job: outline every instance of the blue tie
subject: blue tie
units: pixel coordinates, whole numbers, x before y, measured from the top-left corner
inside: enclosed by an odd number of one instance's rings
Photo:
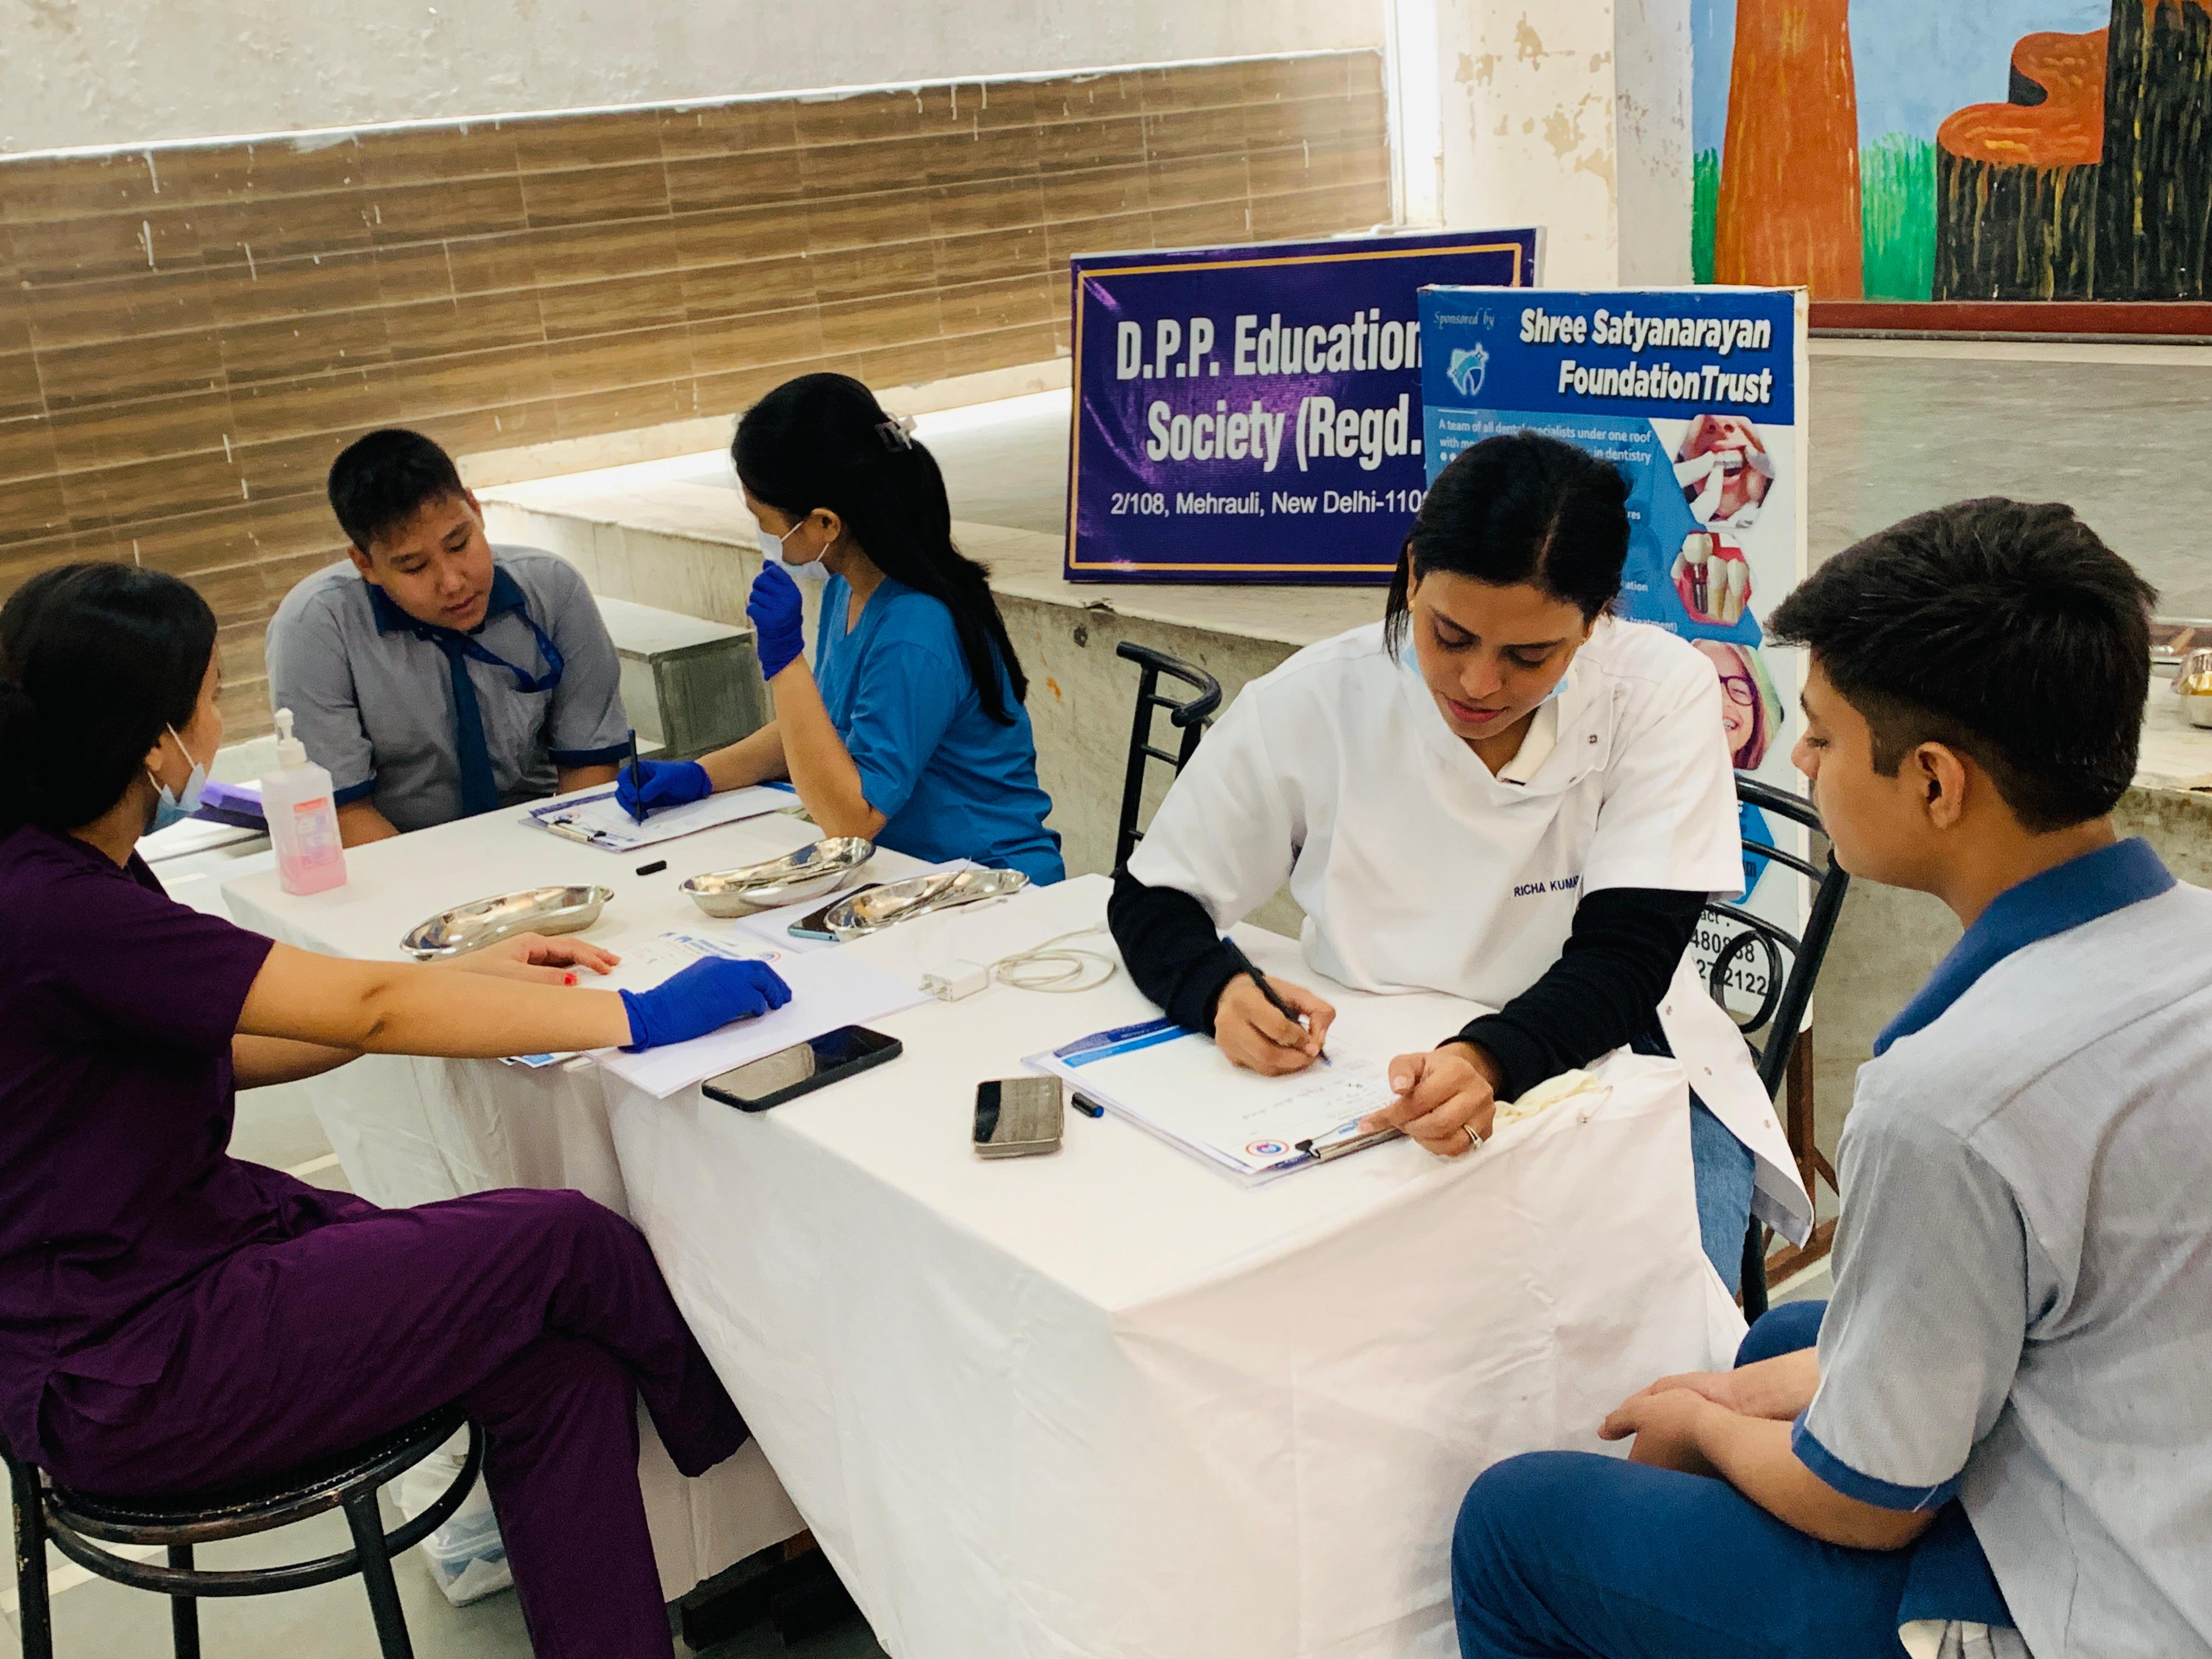
[[[457,757],[460,777],[461,810],[463,817],[473,817],[498,809],[501,801],[485,737],[479,703],[467,664],[468,641],[465,635],[438,629],[430,635],[447,658],[454,699],[456,718]]]

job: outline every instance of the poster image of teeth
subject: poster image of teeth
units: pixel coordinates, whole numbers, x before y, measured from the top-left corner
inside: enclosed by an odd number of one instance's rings
[[[1807,568],[1805,295],[1797,290],[1714,288],[1580,292],[1437,287],[1422,294],[1424,436],[1430,480],[1466,447],[1495,434],[1531,429],[1574,442],[1619,467],[1628,481],[1631,532],[1620,613],[1683,635],[1709,660],[1721,684],[1724,737],[1737,770],[1797,794],[1804,787],[1790,758],[1800,716],[1801,652],[1767,645],[1759,618],[1802,579]],[[1745,906],[1796,934],[1802,926],[1807,884],[1785,868],[1747,857]],[[1729,1006],[1747,1014],[1769,994],[1775,962],[1756,940],[1729,957],[1725,975]],[[1804,855],[1804,831],[1745,807],[1745,834]],[[1707,964],[1743,930],[1707,915],[1697,944]]]
[[[1527,229],[1346,237],[1325,241],[1077,256],[1071,263],[1074,377],[1066,575],[1073,581],[1387,583],[1425,487],[1419,375],[1425,356],[1416,297],[1424,285],[1443,283],[1524,287],[1534,283],[1540,233]]]

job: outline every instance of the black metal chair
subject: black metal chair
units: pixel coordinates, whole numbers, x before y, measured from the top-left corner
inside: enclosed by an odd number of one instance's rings
[[[1826,870],[1771,842],[1747,839],[1747,849],[1799,874],[1812,883],[1812,896],[1802,938],[1733,902],[1711,902],[1700,919],[1717,918],[1721,932],[1708,976],[1708,990],[1726,1008],[1729,990],[1759,986],[1758,1006],[1747,1016],[1730,1008],[1753,1054],[1760,1080],[1771,1099],[1779,1099],[1850,879],[1830,855]],[[1735,775],[1739,802],[1817,832],[1818,816],[1808,801],[1740,773]],[[1753,1217],[1744,1243],[1741,1297],[1746,1318],[1755,1319],[1767,1310],[1766,1227]],[[1809,1106],[1802,1123],[1790,1122],[1790,1141],[1810,1188],[1815,1170],[1832,1175],[1812,1142]]]
[[[1170,765],[1178,775],[1189,761],[1223,699],[1222,687],[1212,675],[1173,656],[1126,641],[1117,646],[1118,656],[1139,664],[1142,670],[1136,702],[1121,802],[1114,868],[1118,872],[1124,867],[1143,835],[1137,827],[1147,764],[1152,760]],[[1177,750],[1172,753],[1152,745],[1152,722],[1156,710],[1167,710],[1172,726],[1182,734]],[[1191,687],[1195,695],[1182,702],[1161,694],[1158,685],[1163,674]]]
[[[52,1636],[46,1579],[46,1545],[49,1539],[66,1559],[101,1577],[171,1597],[176,1659],[199,1659],[198,1598],[269,1595],[322,1584],[357,1573],[362,1577],[384,1659],[411,1659],[412,1651],[390,1564],[392,1557],[422,1541],[459,1510],[482,1469],[483,1431],[469,1423],[469,1446],[461,1474],[430,1509],[386,1534],[378,1505],[378,1489],[435,1451],[465,1425],[464,1413],[456,1406],[325,1461],[227,1492],[156,1498],[98,1496],[58,1486],[3,1452],[13,1496],[22,1659],[52,1659]],[[355,1547],[308,1561],[252,1570],[199,1570],[193,1565],[196,1545],[274,1530],[335,1508],[344,1510]],[[167,1547],[167,1566],[133,1559],[98,1548],[90,1539],[128,1546]]]

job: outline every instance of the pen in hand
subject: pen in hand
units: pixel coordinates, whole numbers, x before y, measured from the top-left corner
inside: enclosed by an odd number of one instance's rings
[[[641,824],[649,814],[642,796],[642,783],[635,732],[633,727],[628,734],[629,754],[628,765],[633,800],[630,813],[635,821]]]
[[[1295,1024],[1310,1029],[1304,1017],[1292,1008],[1273,986],[1260,969],[1248,962],[1244,969],[1266,1000],[1275,1010]],[[1328,1063],[1327,1049],[1323,1047],[1316,1049],[1316,1059],[1324,1064]]]

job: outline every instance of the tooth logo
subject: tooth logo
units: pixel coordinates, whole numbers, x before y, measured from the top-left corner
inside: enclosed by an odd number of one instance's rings
[[[1489,355],[1484,346],[1478,344],[1471,348],[1455,348],[1452,350],[1448,373],[1449,381],[1462,396],[1472,398],[1479,392],[1486,374]]]

